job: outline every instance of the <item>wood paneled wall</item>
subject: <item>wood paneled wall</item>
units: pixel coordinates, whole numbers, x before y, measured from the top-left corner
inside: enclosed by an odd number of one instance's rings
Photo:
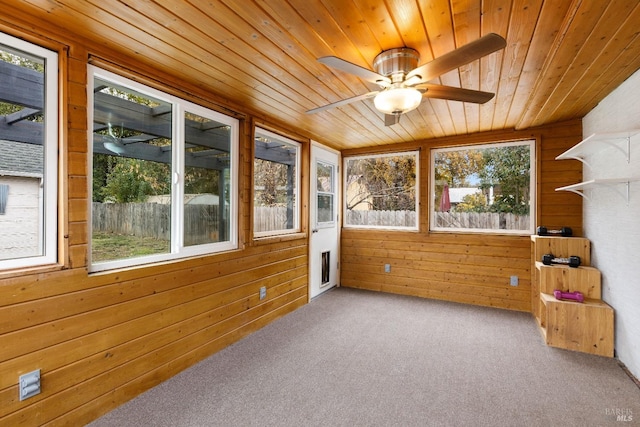
[[[148,70],[136,68],[135,59],[118,56],[117,52],[87,43],[60,29],[49,27],[46,22],[20,21],[17,14],[10,24],[0,19],[0,30],[59,51],[61,67],[61,122],[68,125],[62,129],[59,240],[60,265],[0,273],[0,426],[83,425],[186,368],[308,302],[308,250],[305,213],[302,220],[303,232],[292,236],[255,240],[251,236],[251,202],[252,124],[255,119],[268,126],[264,119],[236,113],[241,120],[239,249],[225,253],[90,275],[87,266],[89,220],[87,126],[87,65],[90,60],[123,65],[124,74],[158,86],[157,81],[166,82],[159,88],[213,108],[221,109],[219,101],[196,88],[184,87],[169,75],[153,74]],[[22,402],[18,398],[18,379],[21,374],[41,369],[42,393]],[[308,167],[309,141],[303,144],[302,199],[308,198]],[[267,287],[267,299],[259,300],[259,288]]]
[[[431,148],[531,138],[537,138],[537,196],[536,225],[544,225],[551,229],[569,225],[578,236],[582,231],[582,199],[575,194],[554,191],[558,187],[581,181],[582,167],[578,161],[556,161],[555,157],[582,139],[580,121],[572,121],[525,131],[481,133],[463,137],[449,138],[385,147],[386,152],[420,149],[420,232],[408,232],[343,229],[341,237],[341,285],[351,287],[524,311],[531,311],[531,269],[530,236],[524,236],[429,232],[428,217],[429,210],[429,152]],[[365,149],[343,150],[343,157],[370,153]],[[511,275],[519,276],[519,284],[516,288],[509,284]],[[390,264],[391,272],[385,273],[384,264]]]
[[[140,66],[133,57],[122,56],[109,40],[98,46],[72,34],[73,28],[60,29],[16,11],[0,18],[0,29],[61,52],[62,118],[67,125],[62,131],[60,205],[60,266],[0,273],[0,425],[82,425],[263,326],[305,304],[308,300],[307,279],[308,266],[307,215],[303,213],[303,233],[291,237],[256,241],[251,240],[251,121],[269,122],[265,117],[249,117],[238,107],[160,71]],[[88,236],[88,184],[86,65],[91,59],[123,66],[122,72],[150,84],[165,83],[162,88],[199,103],[236,112],[243,123],[243,142],[241,152],[240,249],[227,253],[91,275],[87,270]],[[342,285],[521,310],[530,310],[529,237],[429,233],[426,222],[427,194],[425,186],[421,192],[422,218],[420,233],[344,230],[342,237]],[[572,162],[557,163],[551,160],[564,149],[580,140],[580,123],[572,122],[535,130],[540,140],[538,223],[552,227],[566,225],[581,230],[581,201],[578,196],[554,193],[553,188],[580,180],[580,167]],[[471,136],[389,147],[389,150],[421,148],[422,183],[428,175],[428,151],[429,147],[490,141],[525,134],[520,132]],[[18,376],[36,369],[42,369],[42,393],[21,403],[18,399]],[[304,144],[303,201],[308,195],[308,144]],[[520,287],[509,287],[509,275],[520,276]],[[262,285],[268,288],[267,298],[261,302],[257,292]],[[392,273],[383,273],[384,262],[392,264]]]

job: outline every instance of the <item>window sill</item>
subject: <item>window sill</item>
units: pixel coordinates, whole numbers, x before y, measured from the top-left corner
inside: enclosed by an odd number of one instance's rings
[[[478,230],[470,229],[432,229],[427,232],[434,235],[478,235],[493,236],[512,237],[525,237],[529,238],[535,232],[530,230],[511,230],[497,229],[493,230],[489,229],[476,229]]]
[[[257,246],[259,245],[270,244],[277,242],[297,240],[306,239],[308,235],[306,232],[297,232],[289,234],[280,234],[267,236],[253,237],[253,244]]]
[[[21,267],[13,269],[7,269],[0,271],[0,280],[8,279],[16,277],[21,277],[33,275],[42,274],[60,271],[64,270],[66,268],[61,264],[46,264],[48,265],[43,265],[28,267]]]

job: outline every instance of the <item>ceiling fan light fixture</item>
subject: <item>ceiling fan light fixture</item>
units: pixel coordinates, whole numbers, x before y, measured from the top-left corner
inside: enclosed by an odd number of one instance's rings
[[[422,98],[422,93],[418,90],[414,88],[398,87],[400,88],[392,88],[382,91],[375,96],[374,103],[376,109],[385,114],[402,114],[414,110],[420,105]]]

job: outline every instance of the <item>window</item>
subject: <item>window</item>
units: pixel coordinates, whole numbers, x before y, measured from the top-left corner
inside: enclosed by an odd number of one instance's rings
[[[0,215],[5,215],[6,211],[6,207],[8,196],[9,188],[8,184],[0,184]]]
[[[300,186],[300,144],[289,139],[260,128],[256,128],[254,146],[254,235],[258,237],[295,232],[300,230],[299,190]]]
[[[384,228],[414,230],[418,230],[418,211],[417,207],[418,193],[418,152],[399,153],[345,158],[345,209],[346,215],[344,223],[346,227],[379,228]]]
[[[334,210],[336,190],[334,180],[335,172],[334,165],[318,160],[316,163],[316,223],[319,226],[332,226],[335,220],[335,212]]]
[[[0,269],[26,267],[57,262],[57,169],[58,127],[58,58],[56,53],[4,34],[0,33],[0,208]]]
[[[238,124],[237,120],[91,66],[93,111],[90,118],[92,146],[92,203],[91,270],[96,271],[142,264],[192,255],[212,253],[237,247],[237,170]]]
[[[534,140],[473,146],[437,149],[431,150],[431,186],[433,198],[431,205],[431,229],[437,231],[455,231],[529,234],[533,233],[535,181]]]

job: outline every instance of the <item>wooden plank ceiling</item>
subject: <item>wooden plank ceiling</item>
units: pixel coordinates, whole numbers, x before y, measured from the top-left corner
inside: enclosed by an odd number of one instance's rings
[[[314,0],[118,0],[23,0],[17,8],[109,49],[210,91],[276,124],[341,149],[361,147],[502,129],[521,129],[584,116],[596,104],[640,67],[640,2],[636,0]],[[387,127],[370,99],[311,115],[304,111],[377,89],[375,85],[317,62],[318,57],[333,55],[369,69],[375,56],[385,49],[407,46],[420,52],[420,65],[491,32],[499,34],[507,40],[506,48],[439,77],[433,82],[496,93],[494,99],[483,105],[424,98],[419,108],[402,116],[400,123]]]

